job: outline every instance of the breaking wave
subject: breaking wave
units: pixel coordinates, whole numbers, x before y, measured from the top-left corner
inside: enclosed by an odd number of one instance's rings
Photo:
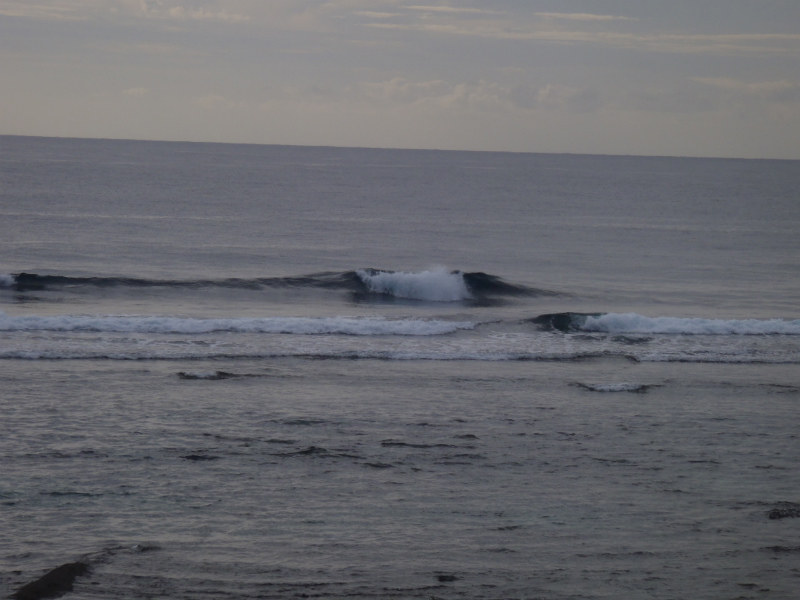
[[[186,318],[159,316],[102,315],[98,316],[65,315],[55,316],[10,316],[0,312],[0,331],[114,332],[119,333],[161,333],[200,334],[218,332],[247,333],[296,334],[302,335],[337,334],[363,336],[386,335],[420,336],[441,335],[475,327],[477,323],[439,320],[411,319],[398,319],[339,317],[307,318],[297,317],[249,318]]]
[[[800,335],[800,320],[768,319],[764,320],[754,319],[737,320],[669,317],[648,317],[634,313],[558,313],[538,316],[530,321],[545,328],[569,332],[580,331],[619,334],[667,334],[690,335]]]
[[[463,273],[456,271],[452,272],[443,269],[421,271],[420,273],[379,271],[371,270],[360,270],[356,272],[371,293],[384,294],[399,298],[440,302],[448,302],[468,300],[474,298],[467,286]]]

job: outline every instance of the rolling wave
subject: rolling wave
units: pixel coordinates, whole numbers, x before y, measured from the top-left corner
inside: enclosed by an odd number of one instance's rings
[[[800,335],[800,320],[768,319],[764,320],[754,319],[735,320],[695,318],[661,317],[648,317],[634,313],[572,313],[568,312],[542,315],[530,320],[544,329],[551,329],[566,332],[592,332],[618,334],[667,334],[690,335]]]
[[[159,316],[100,315],[96,316],[67,315],[53,316],[10,316],[0,312],[0,331],[10,332],[31,331],[84,332],[205,334],[217,332],[289,334],[305,335],[338,334],[360,336],[389,335],[416,336],[442,335],[465,329],[472,329],[478,324],[471,322],[459,322],[439,320],[407,319],[394,320],[379,318],[330,317],[312,318],[290,317],[256,318],[186,318]]]
[[[272,288],[315,289],[325,289],[349,292],[359,297],[379,296],[409,300],[444,302],[478,301],[491,297],[529,295],[550,295],[554,293],[507,282],[498,276],[480,272],[453,271],[441,268],[416,272],[404,272],[366,268],[357,270],[340,272],[325,272],[301,276],[243,279],[237,278],[181,280],[168,279],[164,280],[129,277],[82,277],[55,275],[41,275],[34,273],[0,274],[0,287],[20,292],[73,289],[84,287],[109,288],[127,287],[134,288],[174,288],[181,289],[220,288],[251,290],[260,290]]]

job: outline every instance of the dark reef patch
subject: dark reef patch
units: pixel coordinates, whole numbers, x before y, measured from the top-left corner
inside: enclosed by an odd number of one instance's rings
[[[89,570],[89,566],[83,562],[74,562],[62,565],[48,572],[40,578],[25,585],[9,597],[15,600],[36,600],[59,597],[73,590],[73,583],[76,578],[86,574]]]

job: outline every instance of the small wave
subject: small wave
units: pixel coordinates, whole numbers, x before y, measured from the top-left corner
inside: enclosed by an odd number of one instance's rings
[[[112,315],[90,316],[63,315],[59,316],[10,316],[0,312],[0,331],[118,332],[123,333],[201,334],[214,332],[296,334],[316,335],[323,334],[338,334],[368,336],[375,335],[391,335],[424,336],[448,334],[464,329],[473,329],[477,323],[436,320],[410,319],[391,320],[376,317],[370,318],[338,317],[309,318],[295,317],[249,318],[184,318],[160,316],[118,316]]]
[[[217,380],[228,379],[240,376],[233,373],[216,370],[218,371],[192,371],[178,372],[177,374],[180,379],[191,380]]]
[[[15,286],[16,281],[14,276],[10,274],[0,273],[0,289],[5,288],[11,288]]]
[[[556,313],[538,316],[530,321],[544,328],[570,332],[579,331],[618,334],[667,334],[690,335],[800,335],[800,320],[768,319],[764,320],[754,319],[736,320],[668,317],[648,317],[634,313]]]
[[[452,272],[442,268],[433,270],[428,270],[417,273],[401,272],[378,271],[367,269],[357,271],[358,275],[367,287],[370,292],[408,299],[441,302],[450,302],[468,300],[473,298],[466,284],[463,273],[456,271]]]
[[[653,386],[649,385],[626,382],[621,383],[599,384],[594,384],[578,383],[577,386],[590,391],[604,393],[616,393],[620,392],[643,393]]]

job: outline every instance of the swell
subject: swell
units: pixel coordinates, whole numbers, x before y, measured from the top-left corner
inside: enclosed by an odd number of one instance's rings
[[[379,297],[441,302],[480,301],[495,297],[553,295],[550,291],[533,288],[509,282],[496,275],[479,272],[464,272],[456,270],[436,269],[417,272],[408,272],[366,268],[340,272],[324,272],[298,276],[254,278],[194,279],[154,279],[118,276],[91,276],[83,277],[29,273],[7,274],[0,275],[0,287],[20,292],[90,288],[170,288],[187,290],[209,288],[260,290],[273,288],[294,289],[318,289],[349,292],[357,299]]]
[[[341,273],[322,273],[306,276],[244,279],[238,278],[181,280],[169,279],[164,280],[129,277],[83,277],[52,275],[41,275],[33,273],[25,273],[13,274],[0,280],[0,284],[19,292],[38,291],[78,287],[115,288],[120,287],[143,288],[180,288],[185,289],[214,287],[221,288],[257,290],[272,287],[307,287],[357,290],[359,286],[355,271]]]

